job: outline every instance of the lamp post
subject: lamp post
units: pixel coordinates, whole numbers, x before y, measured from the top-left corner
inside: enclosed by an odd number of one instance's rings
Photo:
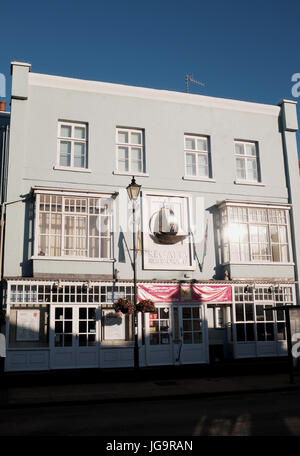
[[[137,301],[137,290],[136,267],[136,202],[139,196],[141,185],[136,184],[134,176],[133,176],[130,184],[126,188],[129,198],[132,202],[133,226],[133,270],[134,292],[134,304],[136,307]],[[134,312],[134,366],[137,370],[139,367],[139,357],[138,334],[138,315],[136,309]]]

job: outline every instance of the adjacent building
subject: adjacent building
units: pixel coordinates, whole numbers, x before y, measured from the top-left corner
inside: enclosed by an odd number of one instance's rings
[[[139,299],[150,299],[155,302],[157,313],[138,313],[139,362],[142,366],[208,363],[216,359],[286,356],[286,333],[284,313],[270,308],[298,302],[299,289],[298,285],[300,202],[298,159],[296,139],[297,123],[296,103],[285,99],[276,106],[167,91],[67,78],[33,73],[29,63],[12,62],[11,114],[0,115],[0,122],[8,118],[10,134],[2,144],[2,216],[5,235],[2,273],[3,305],[6,310],[7,371],[120,367],[132,366],[134,361],[134,328],[132,315],[118,315],[112,305],[120,297],[133,298],[132,207],[125,190],[134,175],[141,188],[137,209],[136,261]]]

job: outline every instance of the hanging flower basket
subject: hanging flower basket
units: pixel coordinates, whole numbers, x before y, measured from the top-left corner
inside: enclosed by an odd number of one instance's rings
[[[129,299],[125,298],[120,298],[115,302],[113,306],[115,311],[118,312],[120,312],[124,314],[133,314],[135,310],[135,305]]]
[[[156,312],[156,308],[154,303],[152,300],[148,299],[144,299],[144,300],[139,301],[136,306],[137,310],[142,312],[144,313],[148,312],[149,313],[154,313]]]

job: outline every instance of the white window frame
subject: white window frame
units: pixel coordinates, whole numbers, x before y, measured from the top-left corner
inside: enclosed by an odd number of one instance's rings
[[[293,256],[291,239],[290,222],[289,212],[290,206],[250,204],[236,203],[235,202],[229,203],[230,202],[223,204],[219,207],[221,235],[222,255],[222,264],[264,264],[293,265]],[[230,239],[224,239],[224,231],[231,221],[229,218],[228,208],[235,208],[246,209],[247,213],[247,221],[239,222],[232,222],[239,224],[247,225],[248,238],[247,242],[249,251],[249,260],[237,260],[231,258]],[[251,260],[252,251],[250,235],[250,226],[267,226],[268,245],[270,253],[270,260]],[[271,241],[270,228],[272,226],[285,226],[286,230],[286,235],[287,243],[277,243]],[[288,261],[273,261],[272,254],[272,245],[282,245],[287,244],[287,249]],[[249,221],[249,209],[263,209],[267,211],[267,221],[260,222],[256,221]],[[269,210],[284,210],[286,223],[272,222],[269,217]],[[224,260],[225,252],[225,246],[227,250],[227,260]],[[222,211],[223,213],[223,217],[226,223],[222,223]]]
[[[278,318],[278,310],[272,310],[272,320],[267,320],[265,310],[263,313],[264,318],[260,320],[257,316],[257,305],[261,306],[267,310],[267,306],[274,307],[280,307],[286,305],[296,305],[295,285],[291,283],[276,283],[276,286],[274,283],[264,284],[239,285],[232,287],[233,305],[233,310],[232,314],[233,318],[232,322],[234,331],[234,344],[263,344],[267,342],[276,343],[288,340],[286,338],[282,339],[278,339],[278,325],[284,323],[286,332],[286,327],[285,314],[283,319]],[[266,323],[269,323],[273,325],[274,335],[274,339],[270,340],[259,340],[258,337],[257,324],[264,324],[265,331],[264,332],[266,335]],[[251,288],[252,300],[246,295],[247,291],[239,295],[244,299],[237,299],[236,293],[236,289],[246,289]],[[254,340],[247,340],[246,324],[253,325]],[[237,325],[243,325],[244,335],[244,340],[237,340]],[[237,319],[237,305],[240,304],[243,306],[243,319]],[[252,319],[247,319],[245,305],[252,305]],[[292,292],[291,296],[288,292],[289,300],[286,300],[286,289],[290,289]],[[256,294],[257,290],[264,290],[260,299]],[[279,295],[280,291],[284,300],[276,299],[276,294]],[[266,294],[269,294],[269,299],[266,299]]]
[[[210,151],[210,145],[209,136],[203,135],[184,134],[184,158],[185,174],[184,178],[194,180],[211,180],[211,174]],[[197,139],[201,139],[206,141],[207,146],[207,150],[193,149],[186,149],[186,139],[194,139],[197,145]],[[187,154],[191,154],[195,155],[195,159],[196,173],[195,175],[191,175],[187,173]],[[207,156],[207,175],[203,176],[199,174],[198,169],[199,171],[199,156]]]
[[[251,183],[256,184],[261,182],[260,173],[259,157],[258,150],[258,144],[256,141],[252,141],[234,140],[234,149],[235,163],[236,175],[237,183]],[[248,160],[255,161],[256,165],[256,169],[257,179],[250,179],[248,176],[248,168],[247,166]],[[237,172],[237,159],[242,159],[244,160],[245,168],[245,178],[238,177]],[[255,147],[256,156],[246,154],[246,145],[250,145]],[[244,150],[244,154],[240,154],[236,153],[236,144],[238,144],[242,145]]]
[[[88,167],[88,124],[81,122],[75,122],[59,120],[58,122],[57,139],[57,155],[56,166],[54,166],[54,169],[58,169],[62,170],[73,171],[89,172],[91,171]],[[80,143],[84,144],[85,150],[85,167],[78,167],[74,165],[74,143]],[[62,141],[67,141],[71,143],[70,166],[62,165],[60,163],[60,145]],[[74,130],[76,127],[85,128],[85,139],[76,138],[75,139]],[[65,137],[61,136],[61,126],[66,126],[71,127],[71,137]]]
[[[59,261],[64,260],[97,262],[113,261],[113,239],[114,207],[112,194],[85,193],[81,192],[77,193],[56,191],[51,192],[49,191],[38,190],[34,193],[36,194],[35,207],[35,224],[34,254],[31,259],[38,260],[55,260]],[[43,255],[39,255],[38,249],[39,247],[39,236],[40,238],[39,227],[40,201],[40,195],[58,196],[62,196],[62,209],[64,204],[64,198],[73,199],[75,200],[84,198],[87,199],[87,206],[88,204],[88,199],[99,199],[103,198],[107,199],[111,198],[111,212],[109,216],[109,227],[110,225],[109,234],[110,242],[109,246],[110,252],[110,257],[97,257],[64,255],[64,241],[65,237],[64,232],[64,224],[65,216],[71,215],[80,216],[80,213],[61,211],[62,216],[60,238],[60,256]],[[87,256],[89,253],[89,239],[93,237],[89,235],[89,211],[81,214],[87,218],[87,228],[86,232],[87,242]],[[99,256],[101,252],[101,248],[99,245]],[[99,236],[100,242],[102,237]],[[48,211],[43,213],[49,213]],[[47,235],[51,237],[51,234]]]
[[[116,127],[116,154],[115,169],[114,174],[125,175],[130,175],[147,177],[150,175],[146,173],[146,167],[145,144],[145,133],[144,129],[133,128],[121,127]],[[132,158],[131,149],[133,148],[137,148],[141,150],[142,164],[142,171],[132,171]],[[119,147],[128,147],[128,171],[122,170],[119,169]],[[141,144],[135,144],[130,142],[131,133],[136,133],[141,134]],[[119,132],[124,132],[128,134],[128,143],[123,143],[119,142],[118,136]]]

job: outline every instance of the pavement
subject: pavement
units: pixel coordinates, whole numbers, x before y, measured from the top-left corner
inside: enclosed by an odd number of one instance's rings
[[[5,373],[0,378],[0,408],[7,408],[49,405],[60,405],[84,403],[101,403],[155,400],[194,397],[210,397],[241,394],[262,393],[281,391],[300,390],[300,373],[296,372],[294,378],[294,384],[290,382],[287,360],[261,359],[253,361],[244,360],[222,363],[212,365],[155,367],[140,368],[137,372],[134,368],[118,369],[88,369],[42,372],[23,372]]]

